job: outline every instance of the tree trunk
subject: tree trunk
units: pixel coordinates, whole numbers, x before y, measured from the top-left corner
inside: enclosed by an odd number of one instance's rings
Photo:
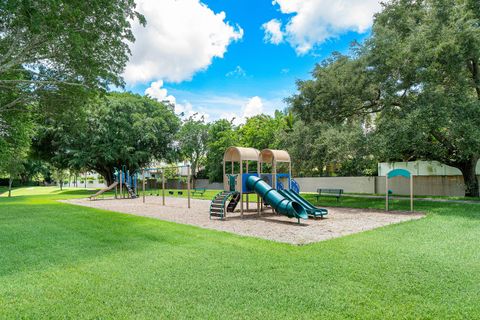
[[[476,156],[461,164],[458,167],[462,173],[464,179],[465,189],[465,197],[479,197],[479,183],[476,174],[476,165],[480,157]]]
[[[195,179],[196,165],[192,165],[190,168],[191,187],[191,189],[195,188]]]
[[[13,182],[13,178],[10,174],[9,180],[8,193],[8,197],[11,197],[12,186]]]
[[[108,187],[109,186],[114,182],[114,168],[100,169],[98,168],[94,170],[101,175],[104,179]]]
[[[107,186],[111,186],[109,185],[113,184],[114,180],[113,176],[110,174],[102,174],[102,176],[106,182]]]

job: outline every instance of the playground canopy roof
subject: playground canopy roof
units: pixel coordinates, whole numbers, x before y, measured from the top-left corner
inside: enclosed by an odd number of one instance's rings
[[[287,151],[283,150],[263,149],[260,153],[260,161],[263,162],[291,162],[291,159],[289,154]]]
[[[229,161],[233,161],[237,162],[249,160],[247,161],[258,161],[260,152],[259,150],[253,148],[235,147],[232,146],[227,149],[224,154],[224,160],[225,162]]]

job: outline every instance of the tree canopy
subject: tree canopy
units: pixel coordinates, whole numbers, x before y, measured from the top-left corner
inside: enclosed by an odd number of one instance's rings
[[[47,119],[48,123],[38,135],[35,146],[38,155],[47,160],[54,163],[65,164],[69,167],[86,169],[95,171],[102,175],[108,183],[112,182],[114,169],[126,165],[132,171],[148,165],[153,159],[160,160],[171,158],[174,147],[175,136],[180,126],[180,121],[169,104],[164,104],[150,98],[128,93],[112,93],[106,97],[93,100],[86,107],[85,117],[77,122],[74,126]]]
[[[121,74],[129,57],[128,42],[135,41],[131,28],[131,22],[136,19],[145,24],[143,16],[136,12],[134,0],[109,1],[105,0],[87,1],[56,1],[40,0],[30,1],[7,0],[0,2],[0,71],[0,85],[3,90],[20,93],[13,99],[0,105],[0,112],[34,101],[39,102],[46,97],[67,99],[77,94],[87,94],[89,89],[107,88],[108,85],[123,85]]]
[[[376,155],[380,161],[425,159],[437,160],[461,170],[465,181],[467,195],[478,196],[478,182],[475,175],[475,167],[480,157],[480,83],[479,79],[480,47],[480,13],[478,1],[394,0],[384,4],[384,10],[376,15],[371,36],[363,45],[355,44],[351,56],[336,54],[315,68],[312,80],[298,82],[299,93],[289,99],[292,108],[307,125],[316,121],[344,124],[359,120],[371,125],[377,146]]]
[[[238,145],[238,134],[232,122],[225,119],[221,119],[212,123],[209,128],[207,143],[208,151],[206,161],[206,169],[210,182],[216,181],[218,182],[223,181],[223,169],[221,165],[224,153],[227,148],[234,145]]]
[[[181,157],[185,160],[190,161],[193,178],[197,176],[196,175],[200,165],[204,163],[206,156],[207,149],[208,127],[203,117],[197,118],[197,114],[185,120],[177,136]]]

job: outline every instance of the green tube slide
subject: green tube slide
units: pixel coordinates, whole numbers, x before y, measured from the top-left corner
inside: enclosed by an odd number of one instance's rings
[[[308,215],[304,208],[298,203],[294,201],[290,201],[275,190],[271,188],[268,184],[258,177],[254,176],[250,176],[247,180],[247,188],[254,191],[263,198],[266,203],[274,208],[277,212],[290,218],[304,219],[306,220],[308,219]]]
[[[328,214],[328,209],[318,208],[314,206],[309,202],[305,199],[295,192],[291,190],[279,190],[279,193],[286,197],[286,198],[290,200],[295,201],[302,205],[308,214],[309,215],[315,217],[322,217]]]

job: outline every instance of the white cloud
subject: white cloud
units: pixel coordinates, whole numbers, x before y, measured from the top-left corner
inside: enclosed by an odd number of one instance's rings
[[[282,25],[280,21],[276,19],[273,19],[263,24],[262,27],[263,28],[265,32],[264,41],[268,43],[276,44],[280,44],[284,39],[284,34],[281,29]]]
[[[237,66],[235,69],[227,73],[225,76],[228,77],[242,78],[247,76],[247,74],[245,70],[240,66]]]
[[[241,112],[229,111],[221,113],[219,118],[224,118],[228,120],[234,119],[233,123],[236,125],[240,125],[245,123],[248,118],[264,113],[264,104],[261,98],[257,96],[252,97],[247,99],[248,100],[242,99],[241,103],[242,105]]]
[[[207,69],[213,58],[222,58],[232,42],[239,40],[243,37],[243,29],[238,26],[233,26],[225,20],[227,15],[223,12],[215,13],[199,0],[137,0],[137,9],[147,18],[147,26],[143,27],[135,22],[133,29],[136,39],[135,43],[131,45],[132,55],[124,73],[124,78],[129,85],[133,85],[139,82],[145,82],[157,79],[162,79],[173,82],[178,82],[190,79],[196,72]]]
[[[179,115],[183,115],[183,118],[194,117],[200,118],[202,115],[207,122],[210,117],[210,115],[206,112],[202,110],[195,110],[193,106],[190,102],[186,101],[178,103],[176,98],[172,95],[169,95],[167,89],[163,87],[163,80],[158,80],[151,83],[150,87],[145,90],[145,94],[161,102],[168,102],[174,105],[174,109],[175,113]]]
[[[381,7],[379,0],[338,0],[334,1],[330,0],[274,0],[273,4],[278,5],[282,13],[292,15],[284,27],[284,37],[291,45],[296,50],[297,54],[304,54],[310,51],[323,42],[328,39],[349,31],[361,33],[366,32],[372,23],[374,13],[379,11]],[[282,26],[276,26],[281,31]]]
[[[244,124],[247,118],[260,114],[265,114],[273,116],[276,109],[281,110],[286,107],[282,97],[286,95],[285,91],[278,93],[278,97],[266,99],[258,96],[249,97],[247,96],[240,96],[235,94],[229,95],[213,95],[206,93],[197,93],[175,90],[175,94],[170,94],[166,88],[163,88],[163,82],[159,80],[151,83],[151,86],[145,90],[145,93],[161,101],[168,101],[174,104],[176,114],[184,114],[183,118],[185,119],[191,116],[204,117],[207,122],[215,121],[222,118],[230,121],[235,118],[233,122],[236,125]],[[178,99],[179,95],[183,99]]]
[[[263,103],[260,97],[256,96],[249,99],[243,110],[243,118],[253,117],[254,116],[263,113]]]
[[[167,89],[161,87],[163,86],[163,80],[157,80],[159,81],[152,82],[150,86],[150,87],[145,90],[145,94],[162,102],[167,101],[173,104],[175,104],[176,100],[174,96],[170,95],[168,95],[168,93]]]

